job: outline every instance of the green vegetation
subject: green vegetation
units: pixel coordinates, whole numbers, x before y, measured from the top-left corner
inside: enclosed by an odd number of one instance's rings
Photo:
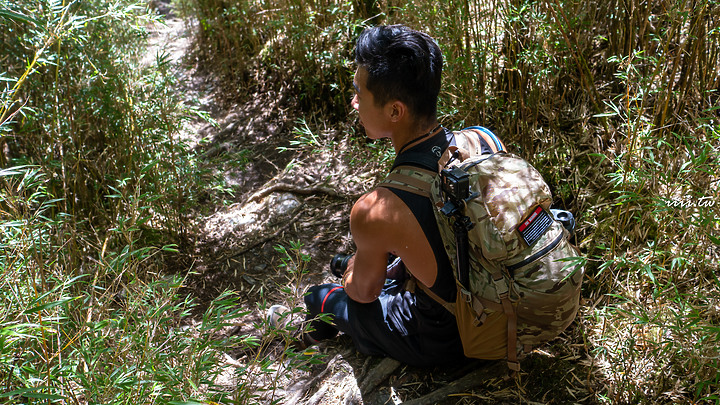
[[[720,402],[720,191],[720,4],[717,0],[681,1],[467,0],[446,2],[254,0],[176,0],[175,7],[196,22],[197,58],[213,65],[236,95],[270,91],[291,95],[308,118],[297,123],[293,147],[313,152],[338,145],[317,141],[313,122],[346,122],[352,90],[352,41],[366,24],[403,23],[432,34],[447,57],[440,117],[447,127],[481,124],[491,128],[541,171],[553,189],[557,204],[578,215],[577,242],[588,261],[582,313],[570,335],[585,347],[599,388],[592,400],[610,403]],[[167,57],[160,54],[148,67],[140,63],[148,24],[157,19],[145,1],[0,0],[0,402],[17,403],[191,403],[195,400],[235,403],[255,402],[259,384],[272,391],[280,374],[269,362],[270,341],[220,333],[244,313],[232,292],[221,295],[206,310],[179,293],[184,277],[170,272],[193,231],[189,213],[214,185],[193,152],[177,135],[184,121],[203,113],[183,103],[174,92]],[[256,362],[232,372],[233,387],[219,386],[224,348],[254,349]],[[282,331],[280,355],[290,367],[303,367],[317,360],[289,345],[294,329]],[[306,260],[298,245],[280,249],[293,282],[301,283]],[[388,159],[387,148],[374,142],[364,159]],[[297,287],[283,292],[300,312]],[[354,153],[345,158],[355,163],[364,157]]]
[[[1,84],[0,103],[0,317],[0,403],[183,403],[199,396],[217,401],[254,397],[254,389],[228,391],[217,382],[224,369],[222,357],[226,348],[242,347],[258,350],[257,362],[265,361],[261,349],[269,344],[252,337],[219,333],[245,313],[231,292],[218,297],[206,308],[200,321],[191,321],[189,315],[200,310],[193,300],[179,293],[185,277],[168,272],[191,229],[189,214],[202,194],[206,174],[197,166],[195,154],[177,137],[183,122],[202,113],[182,103],[174,89],[167,56],[161,54],[147,67],[140,63],[149,24],[158,19],[144,2],[130,1],[0,1]],[[238,370],[230,378],[240,382],[247,370]],[[266,368],[255,376],[274,372]]]

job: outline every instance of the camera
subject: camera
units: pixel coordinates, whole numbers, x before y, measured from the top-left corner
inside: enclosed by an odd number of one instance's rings
[[[441,210],[442,214],[448,217],[453,217],[461,214],[464,203],[470,196],[470,176],[466,171],[458,167],[451,167],[453,168],[441,170],[441,185],[445,203]]]
[[[446,198],[457,205],[459,203],[469,197],[470,183],[469,185],[470,178],[469,174],[465,171],[458,167],[453,167],[449,169],[443,169],[441,172],[442,190]]]
[[[330,269],[332,274],[339,278],[342,278],[347,268],[349,260],[353,255],[340,254],[336,254],[332,259],[330,263]]]

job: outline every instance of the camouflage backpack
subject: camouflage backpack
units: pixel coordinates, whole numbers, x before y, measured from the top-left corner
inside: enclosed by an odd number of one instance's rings
[[[579,306],[580,287],[584,271],[582,267],[564,259],[579,256],[577,249],[569,243],[567,230],[550,213],[551,195],[549,188],[537,171],[522,158],[504,151],[502,145],[490,131],[481,127],[471,127],[454,133],[456,145],[449,147],[439,162],[439,170],[434,172],[411,166],[398,166],[385,178],[384,185],[427,196],[436,207],[435,214],[446,251],[452,260],[459,294],[454,305],[446,302],[420,283],[416,284],[455,314],[466,356],[482,359],[496,359],[507,358],[510,369],[519,370],[518,352],[553,339],[573,321]],[[479,137],[493,141],[495,154],[481,154]]]

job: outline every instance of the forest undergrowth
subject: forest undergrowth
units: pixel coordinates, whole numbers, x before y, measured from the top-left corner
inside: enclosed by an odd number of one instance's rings
[[[365,142],[350,117],[353,41],[366,25],[403,23],[436,37],[446,59],[440,104],[442,124],[450,128],[484,124],[539,170],[552,188],[556,207],[571,210],[577,218],[576,241],[587,269],[580,315],[562,340],[578,350],[578,362],[588,369],[593,389],[577,403],[720,403],[720,166],[720,4],[714,0],[669,0],[657,1],[471,0],[440,2],[306,0],[173,0],[174,9],[194,24],[195,59],[222,82],[229,100],[270,92],[292,98],[298,117],[289,148],[306,155],[332,155],[363,168],[369,178],[380,177],[391,159],[388,144]],[[299,351],[292,346],[293,327],[275,331],[280,347],[251,334],[226,334],[250,310],[236,291],[226,291],[203,305],[183,290],[193,273],[193,239],[202,207],[234,193],[180,134],[185,123],[209,116],[179,94],[168,56],[159,52],[150,66],[141,63],[151,25],[162,18],[147,1],[0,0],[0,385],[0,403],[155,403],[168,404],[282,402],[275,394],[283,370],[308,369],[321,360],[316,353]],[[298,243],[276,248],[290,284],[282,294],[297,313],[302,310],[297,295],[310,260]],[[218,383],[228,371],[220,366],[228,348],[256,352],[255,363],[236,366],[234,389]],[[365,152],[322,138],[329,128],[349,135]],[[530,376],[542,375],[542,362],[530,362]],[[552,398],[527,394],[524,401],[553,402]]]

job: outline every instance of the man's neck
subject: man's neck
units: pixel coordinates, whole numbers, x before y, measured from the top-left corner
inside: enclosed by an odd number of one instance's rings
[[[418,139],[427,135],[439,126],[438,120],[432,120],[426,125],[415,125],[407,130],[399,131],[393,136],[391,138],[392,143],[396,153],[398,153],[407,145]]]

